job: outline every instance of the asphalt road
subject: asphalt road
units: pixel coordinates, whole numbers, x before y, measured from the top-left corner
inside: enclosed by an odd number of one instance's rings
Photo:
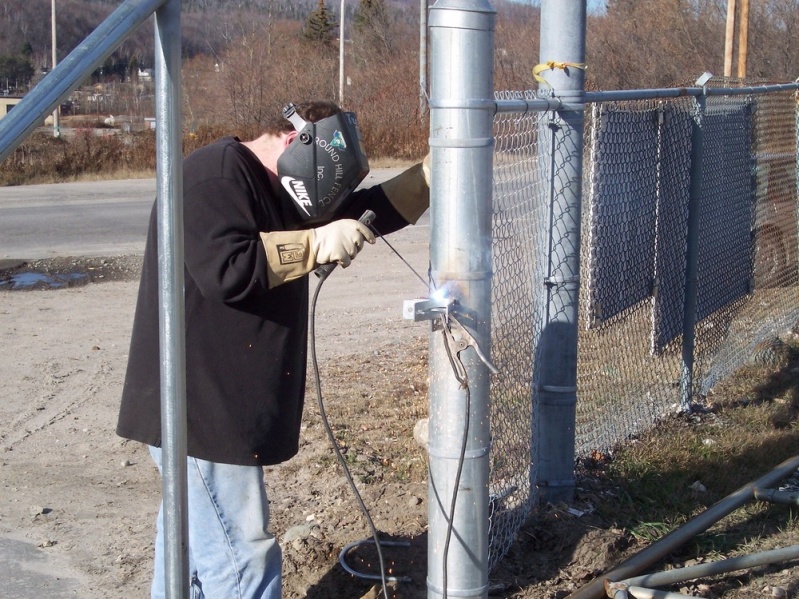
[[[29,260],[73,256],[115,256],[143,253],[148,221],[155,196],[155,179],[130,180],[104,181],[21,186],[0,188],[0,260]],[[376,169],[369,174],[362,185],[367,187],[382,182],[398,173],[402,169]]]

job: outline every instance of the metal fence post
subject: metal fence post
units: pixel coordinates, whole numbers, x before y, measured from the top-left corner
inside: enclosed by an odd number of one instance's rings
[[[462,322],[484,354],[489,355],[491,300],[491,226],[493,134],[493,53],[495,12],[487,0],[440,0],[430,8],[431,69],[430,140],[432,159],[431,206],[431,294],[445,292],[457,302]],[[467,348],[454,357],[462,363],[469,383],[466,388],[457,380],[440,331],[431,333],[428,512],[428,597],[488,597],[488,566],[489,372],[474,348]]]
[[[575,435],[577,387],[578,301],[579,294],[583,136],[583,114],[584,72],[581,67],[585,56],[586,3],[582,0],[542,0],[541,5],[540,44],[540,62],[560,64],[546,73],[546,78],[556,97],[569,105],[569,109],[551,113],[551,117],[542,119],[544,138],[550,142],[541,144],[542,151],[549,153],[543,162],[550,171],[543,180],[549,180],[549,252],[547,274],[544,283],[546,291],[542,332],[537,352],[536,374],[539,418],[533,425],[534,443],[538,444],[539,463],[534,465],[541,501],[563,501],[572,498],[574,485]]]
[[[161,364],[161,394],[164,539],[166,596],[170,599],[187,599],[189,590],[188,563],[186,403],[184,288],[182,152],[181,99],[181,63],[180,0],[170,0],[155,12],[156,135],[157,173],[159,301]]]
[[[693,389],[693,377],[698,276],[699,232],[702,188],[704,145],[703,119],[706,105],[706,94],[701,94],[695,98],[696,110],[692,120],[691,143],[691,162],[690,185],[688,205],[686,246],[685,289],[683,311],[682,346],[682,357],[680,383],[680,399],[681,409],[685,412],[690,412]]]

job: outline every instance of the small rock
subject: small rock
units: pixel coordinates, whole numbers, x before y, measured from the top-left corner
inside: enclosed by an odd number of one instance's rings
[[[413,431],[413,438],[421,447],[427,450],[428,446],[429,426],[429,419],[425,418],[419,420],[415,425]]]
[[[123,467],[123,468],[131,466],[131,462],[129,460],[125,460],[121,462],[121,467]]]
[[[48,539],[43,541],[37,546],[40,548],[48,548],[53,546],[57,544],[57,541]]]
[[[775,586],[771,587],[771,596],[779,599],[783,599],[787,597],[787,589],[781,586]]]
[[[695,493],[703,493],[707,492],[707,488],[702,484],[698,481],[696,481],[688,487]]]
[[[306,523],[301,525],[295,526],[289,529],[284,533],[283,540],[284,544],[292,543],[295,541],[301,541],[306,539],[312,535],[313,529],[318,527],[317,524]]]
[[[411,507],[415,507],[421,504],[422,501],[421,498],[412,495],[409,499],[408,502],[408,506]]]

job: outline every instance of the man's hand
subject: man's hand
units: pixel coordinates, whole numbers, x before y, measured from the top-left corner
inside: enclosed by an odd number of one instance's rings
[[[353,219],[342,219],[314,229],[312,248],[317,264],[338,263],[343,267],[347,267],[363,246],[364,242],[375,243],[374,235],[367,225]]]

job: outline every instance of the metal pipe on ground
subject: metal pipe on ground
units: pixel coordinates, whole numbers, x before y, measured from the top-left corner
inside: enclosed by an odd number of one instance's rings
[[[676,593],[637,586],[630,584],[626,581],[616,582],[605,581],[605,587],[606,595],[611,599],[627,599],[632,596],[635,599],[685,599],[685,595],[680,593]],[[699,597],[695,599],[703,599],[705,598]]]
[[[644,585],[653,587],[666,586],[700,578],[718,575],[745,569],[787,561],[799,559],[799,544],[788,547],[701,564],[630,578],[620,582],[628,584],[631,590],[633,586]]]
[[[567,599],[599,599],[604,593],[603,587],[605,580],[622,580],[632,577],[663,558],[697,534],[705,530],[754,498],[754,489],[758,487],[769,487],[788,476],[799,468],[799,456],[794,456],[781,464],[759,479],[742,487],[714,505],[679,528],[630,558],[602,577],[598,578],[569,595]]]
[[[753,490],[755,499],[762,501],[788,505],[799,506],[799,493],[786,491],[782,491],[775,489],[768,489],[756,488]]]

